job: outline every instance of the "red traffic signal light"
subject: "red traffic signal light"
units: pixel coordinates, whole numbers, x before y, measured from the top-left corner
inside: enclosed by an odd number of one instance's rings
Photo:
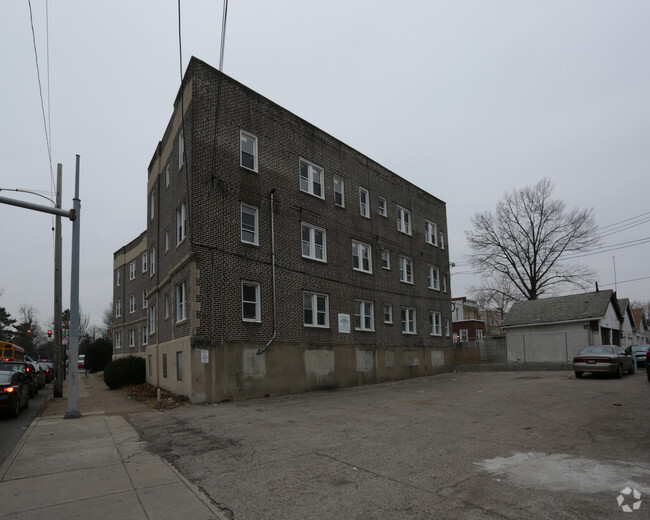
[[[52,330],[48,330],[48,337],[52,337]]]
[[[31,336],[32,335],[32,331],[33,330],[29,329],[27,331],[28,336]]]

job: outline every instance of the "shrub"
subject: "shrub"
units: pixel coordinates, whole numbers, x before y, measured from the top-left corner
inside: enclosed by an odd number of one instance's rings
[[[104,380],[107,386],[111,389],[115,389],[127,385],[144,383],[146,379],[146,363],[144,358],[136,356],[128,356],[109,362],[104,368]]]
[[[113,350],[112,344],[109,340],[103,339],[99,339],[88,346],[86,351],[85,360],[85,366],[90,369],[91,372],[102,371],[108,363],[112,360]]]

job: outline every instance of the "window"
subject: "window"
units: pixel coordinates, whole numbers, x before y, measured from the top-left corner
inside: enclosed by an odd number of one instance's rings
[[[483,330],[479,329],[477,329],[476,332],[476,338],[479,342],[482,341],[483,337]]]
[[[397,227],[398,231],[406,234],[411,235],[411,216],[410,211],[398,206],[397,209]]]
[[[338,177],[334,177],[334,196],[335,204],[341,207],[345,207],[344,186],[344,181]]]
[[[463,342],[467,342],[468,340],[468,329],[461,329],[460,332],[460,341]]]
[[[142,335],[142,344],[144,345],[148,344],[148,333],[147,326],[146,324],[141,327]]]
[[[177,381],[182,381],[183,379],[183,360],[182,356],[183,352],[181,351],[177,351],[176,354],[176,375]]]
[[[258,171],[258,160],[257,137],[242,130],[240,132],[240,165],[245,168],[249,169],[256,172]]]
[[[134,347],[135,345],[135,329],[129,329],[129,341],[128,346],[130,347]]]
[[[135,295],[131,295],[129,298],[129,313],[134,313],[136,310],[136,300]]]
[[[180,322],[187,319],[187,304],[186,283],[182,282],[176,286],[176,322]]]
[[[447,291],[447,278],[444,274],[441,278],[442,280],[442,290],[445,294]]]
[[[381,253],[382,268],[389,270],[390,270],[390,252],[387,250],[383,250]]]
[[[400,256],[399,259],[400,282],[413,284],[413,263],[411,258]]]
[[[143,273],[148,271],[148,253],[146,252],[145,251],[142,255],[142,271]]]
[[[129,280],[131,280],[135,279],[136,273],[136,263],[135,261],[131,261],[129,265]]]
[[[360,213],[363,217],[370,218],[370,213],[369,194],[368,190],[364,188],[359,188]]]
[[[416,334],[416,310],[413,308],[401,308],[402,332],[404,334]]]
[[[115,315],[116,317],[120,317],[121,315],[121,301],[119,298],[115,303]]]
[[[144,289],[142,293],[142,306],[143,308],[147,308],[148,304],[147,293],[147,289]]]
[[[378,211],[381,216],[387,217],[387,206],[386,199],[382,197],[379,197],[378,202]]]
[[[393,322],[392,309],[392,305],[390,304],[384,304],[384,312],[383,310],[384,316],[384,323],[387,324],[392,324]]]
[[[260,283],[243,281],[242,284],[242,321],[261,322],[260,309]]]
[[[355,329],[365,331],[374,331],[374,309],[373,302],[367,301],[354,301],[355,315]]]
[[[439,237],[440,247],[443,249],[445,249],[445,242],[444,235],[441,231],[441,233],[439,233]]]
[[[167,378],[168,377],[167,362],[167,354],[165,353],[163,353],[162,358],[162,368],[163,378]]]
[[[153,221],[155,214],[155,199],[153,191],[150,198],[150,220]]]
[[[258,245],[258,210],[257,208],[241,203],[241,242],[253,245]]]
[[[117,269],[115,273],[116,285],[118,288],[121,284],[121,269]]]
[[[371,274],[372,272],[371,247],[372,246],[354,241],[352,243],[353,267],[356,270]]]
[[[427,275],[428,287],[429,289],[440,290],[440,280],[439,269],[433,266],[429,266],[428,277]]]
[[[153,304],[149,306],[149,333],[152,334],[156,332],[156,306],[157,305]]]
[[[437,239],[438,235],[437,230],[437,225],[434,223],[427,220],[425,223],[425,238],[427,243],[437,246],[438,244]]]
[[[179,133],[178,142],[178,162],[179,170],[180,170],[184,163],[185,150],[184,133],[182,129],[181,129]]]
[[[431,335],[436,336],[442,336],[442,331],[441,312],[430,312],[429,316]]]
[[[311,327],[318,327],[325,328],[329,327],[329,319],[328,296],[323,294],[304,292],[303,295],[303,312],[304,326]]]
[[[165,229],[164,236],[165,251],[166,253],[169,249],[169,230],[167,229]]]
[[[186,207],[184,203],[176,210],[177,230],[177,244],[179,244],[185,239],[186,235]]]
[[[445,335],[446,337],[450,337],[450,323],[448,319],[446,320],[445,321]]]
[[[169,293],[165,293],[164,298],[164,316],[166,319],[169,318],[170,312],[170,300]]]
[[[323,184],[323,169],[301,158],[299,162],[300,172],[300,190],[320,198],[324,199]]]
[[[169,164],[168,164],[165,170],[165,186],[166,188],[169,187],[170,183],[170,168]]]
[[[122,345],[121,338],[121,332],[116,332],[115,337],[115,348],[117,349],[121,349]]]
[[[324,229],[319,228],[303,223],[301,232],[302,236],[302,257],[325,262],[327,261],[326,252],[326,233]]]
[[[150,261],[150,277],[154,275],[155,273],[155,247],[153,247],[150,251],[149,255]]]

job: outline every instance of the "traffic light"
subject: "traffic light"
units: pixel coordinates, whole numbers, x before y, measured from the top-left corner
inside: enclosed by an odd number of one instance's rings
[[[50,328],[48,331],[48,337],[51,338],[52,336],[52,331]]]
[[[30,329],[27,330],[27,335],[30,336],[32,335],[32,330]]]

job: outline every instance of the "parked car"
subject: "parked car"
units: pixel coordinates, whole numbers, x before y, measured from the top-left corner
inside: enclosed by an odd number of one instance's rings
[[[78,356],[78,368],[80,369],[84,369],[85,367],[85,355],[83,354],[79,355]]]
[[[0,361],[0,371],[11,371],[24,374],[29,387],[29,397],[32,398],[37,394],[39,389],[37,385],[34,366],[29,361]]]
[[[43,367],[39,363],[35,362],[31,362],[34,370],[34,376],[37,392],[45,386],[46,382],[46,378],[45,373]]]
[[[7,370],[2,370],[0,373],[0,410],[7,413],[13,417],[17,417],[22,408],[27,408],[29,403],[29,382],[23,373]]]
[[[45,374],[46,383],[51,382],[54,378],[54,362],[44,359],[37,361],[41,366]]]
[[[634,362],[630,348],[624,351],[619,345],[602,345],[600,346],[588,346],[583,348],[573,360],[573,367],[576,377],[579,378],[586,372],[597,373],[609,373],[621,378],[624,372],[634,375],[635,369]]]
[[[633,345],[631,347],[632,353],[637,363],[637,367],[646,367],[646,356],[647,352],[650,348],[650,345]]]

